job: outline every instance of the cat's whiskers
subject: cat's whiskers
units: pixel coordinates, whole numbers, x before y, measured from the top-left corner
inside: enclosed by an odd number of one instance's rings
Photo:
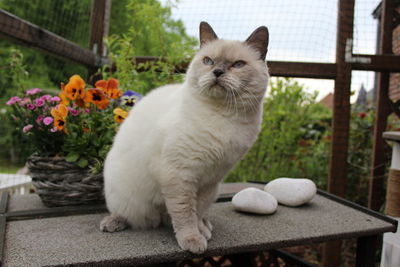
[[[250,106],[253,111],[254,112],[258,110],[258,106],[260,101],[259,98],[252,93],[247,89],[246,89],[245,85],[242,85],[241,88],[241,90],[245,92],[244,96],[249,96],[249,98],[247,98],[249,102]]]

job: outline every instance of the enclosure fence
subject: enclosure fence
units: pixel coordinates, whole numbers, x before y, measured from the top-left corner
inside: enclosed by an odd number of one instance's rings
[[[271,76],[325,79],[334,80],[333,134],[331,147],[328,183],[328,191],[343,197],[346,189],[347,161],[349,140],[350,104],[352,71],[371,71],[377,73],[376,86],[376,115],[374,131],[371,174],[369,192],[369,208],[377,210],[382,206],[384,193],[383,189],[387,147],[381,135],[386,128],[388,116],[393,112],[400,114],[399,108],[400,102],[393,103],[389,96],[390,73],[400,72],[400,55],[393,55],[393,32],[400,24],[399,1],[392,0],[374,1],[349,0],[327,1],[286,1],[204,1],[207,6],[200,15],[196,12],[203,1],[182,1],[180,8],[173,15],[187,21],[187,32],[197,35],[198,20],[208,20],[227,40],[233,33],[245,36],[251,32],[247,30],[262,25],[270,26],[271,44],[267,58]],[[61,2],[76,6],[74,15],[81,18],[77,25],[70,25],[60,9],[59,13],[54,15],[52,23],[41,21],[36,17],[35,23],[28,21],[29,17],[17,16],[5,10],[0,10],[0,35],[8,39],[35,48],[50,54],[82,65],[89,70],[89,76],[93,76],[97,69],[108,63],[107,54],[104,43],[104,37],[108,34],[111,5],[111,0],[83,1],[52,1],[56,4]],[[326,244],[324,251],[324,266],[338,266],[340,261],[340,241]],[[53,32],[50,25],[54,22],[65,26],[65,31],[61,33]],[[375,16],[379,25],[366,25],[363,20],[368,16]],[[143,56],[132,59],[139,63],[157,60],[159,58]],[[252,16],[255,9],[265,10],[264,16]],[[378,48],[363,45],[374,40]],[[279,31],[275,30],[275,24],[285,24]],[[75,33],[67,32],[69,28],[75,29]],[[27,0],[25,9],[31,8]],[[376,10],[371,10],[370,6],[375,6]],[[183,62],[181,66],[186,66],[188,62]],[[245,23],[249,28],[242,28]]]

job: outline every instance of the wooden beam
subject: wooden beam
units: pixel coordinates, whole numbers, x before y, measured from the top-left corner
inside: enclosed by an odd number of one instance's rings
[[[354,54],[353,57],[356,58],[361,58],[365,60],[370,61],[370,63],[351,63],[351,66],[353,70],[364,70],[368,71],[387,72],[400,72],[400,55],[387,54],[375,55]]]
[[[384,191],[383,187],[385,174],[385,166],[388,162],[388,147],[382,136],[384,131],[386,130],[388,116],[391,114],[391,108],[389,96],[389,85],[390,73],[388,72],[377,73],[378,77],[378,81],[375,118],[374,125],[373,147],[372,151],[371,174],[369,182],[369,190],[368,207],[374,210],[379,210],[383,204],[384,200]],[[382,4],[380,25],[379,48],[379,53],[384,54],[391,54],[392,50],[393,12],[394,8],[392,0],[383,0]],[[397,65],[400,65],[399,60]]]
[[[332,63],[312,63],[296,62],[274,61],[268,61],[267,63],[269,67],[270,74],[273,76],[292,77],[306,78],[329,79],[335,79],[336,75],[336,64]]]
[[[349,137],[350,111],[351,64],[346,63],[346,45],[353,36],[354,10],[354,0],[338,0],[337,30],[336,55],[336,74],[334,94],[333,129],[328,180],[328,191],[339,196],[344,197],[346,188],[347,168],[347,161]],[[340,266],[341,241],[333,241],[325,244],[323,248],[323,266]]]
[[[0,10],[0,35],[7,38],[20,42],[25,45],[34,47],[54,55],[68,59],[87,66],[95,66],[96,62],[95,54],[91,51],[61,37],[36,25],[32,24],[3,10]]]
[[[106,47],[104,42],[104,38],[108,35],[109,29],[109,24],[111,8],[111,0],[92,0],[92,4],[90,22],[90,37],[89,46],[92,51],[96,54],[100,62],[97,62],[96,67],[89,67],[89,74],[88,81],[93,85],[97,80],[101,79],[100,75],[96,75],[98,67],[106,63],[103,59],[106,59],[107,55]]]
[[[336,76],[336,65],[333,63],[324,63],[306,62],[308,63],[300,62],[274,61],[267,61],[267,63],[269,70],[271,76],[290,77],[306,78],[327,79],[334,79]],[[141,57],[135,57],[134,61],[137,64],[143,64],[149,62],[153,62],[158,61],[163,59],[156,57],[143,56]],[[190,63],[186,62],[176,67],[175,71],[180,73],[185,72],[189,64]],[[115,65],[111,68],[115,71]],[[146,71],[145,67],[142,71]]]
[[[92,5],[90,21],[90,39],[89,46],[92,50],[94,52],[101,57],[105,57],[107,54],[106,48],[104,42],[104,37],[108,36],[109,28],[109,24],[111,5],[111,0],[92,0]]]

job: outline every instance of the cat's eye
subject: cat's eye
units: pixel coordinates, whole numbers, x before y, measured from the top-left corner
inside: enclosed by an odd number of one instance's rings
[[[239,60],[235,62],[232,64],[232,67],[236,68],[240,68],[244,66],[246,63],[246,62],[242,60]]]
[[[205,58],[204,56],[203,63],[206,65],[213,65],[214,63],[212,59],[206,56]]]

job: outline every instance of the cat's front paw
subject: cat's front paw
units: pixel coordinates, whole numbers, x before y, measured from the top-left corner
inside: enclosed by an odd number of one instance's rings
[[[199,233],[197,234],[193,234],[182,236],[177,235],[177,240],[180,247],[184,250],[186,250],[196,254],[200,254],[204,252],[207,248],[207,241],[203,235]]]
[[[210,240],[212,235],[211,230],[212,232],[212,227],[210,223],[207,219],[200,219],[198,223],[199,230],[202,235],[207,239],[205,240]]]
[[[100,230],[104,232],[115,232],[124,230],[128,225],[125,219],[119,216],[115,215],[110,215],[105,217],[104,217],[100,223]]]

